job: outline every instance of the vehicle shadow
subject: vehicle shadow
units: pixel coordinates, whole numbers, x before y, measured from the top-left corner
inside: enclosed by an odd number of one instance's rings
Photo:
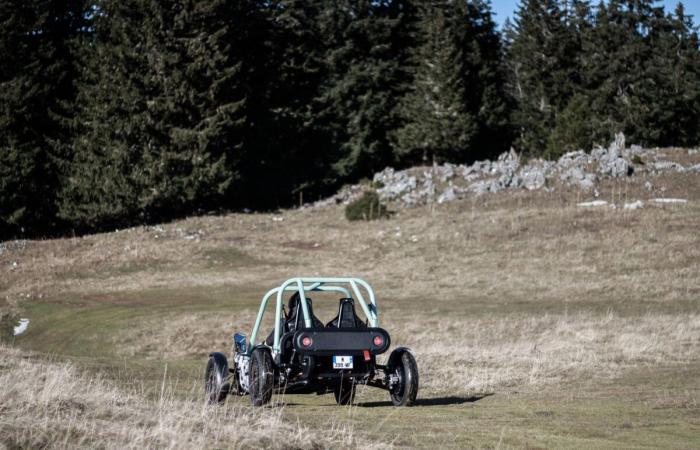
[[[494,395],[494,393],[486,393],[484,394],[480,394],[469,396],[452,396],[444,397],[420,398],[416,399],[414,407],[429,406],[439,406],[456,405],[475,402],[489,396]],[[391,401],[378,401],[374,402],[365,402],[357,403],[357,407],[366,407],[370,408],[375,407],[385,407],[392,406]]]

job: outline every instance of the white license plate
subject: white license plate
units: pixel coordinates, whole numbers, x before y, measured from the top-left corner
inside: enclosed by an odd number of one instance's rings
[[[333,369],[353,369],[353,356],[333,356]]]

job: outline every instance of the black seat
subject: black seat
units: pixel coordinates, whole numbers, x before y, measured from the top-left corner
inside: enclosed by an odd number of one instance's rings
[[[354,304],[354,300],[351,298],[342,298],[339,302],[339,311],[337,316],[327,324],[327,327],[338,328],[366,328],[366,324],[356,315]]]
[[[297,294],[294,295],[297,295],[295,313],[287,321],[285,331],[290,332],[305,328],[302,305]],[[306,298],[308,312],[312,323],[311,328],[323,328],[323,323],[314,315],[312,299]],[[292,300],[290,298],[290,305]]]
[[[300,301],[300,296],[298,292],[295,292],[289,300],[288,305],[289,314],[286,319],[282,319],[281,324],[281,342],[286,335],[290,335],[297,330],[305,328],[302,306]],[[308,312],[312,319],[312,328],[323,328],[323,324],[314,314],[312,301],[310,298],[306,298]],[[264,341],[267,346],[272,346],[274,342],[274,328]]]

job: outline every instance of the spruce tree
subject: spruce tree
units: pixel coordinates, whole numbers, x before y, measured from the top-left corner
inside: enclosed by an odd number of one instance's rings
[[[548,137],[546,155],[553,158],[569,151],[591,149],[594,141],[597,118],[592,116],[591,106],[592,96],[589,88],[584,81],[590,68],[586,68],[586,44],[594,30],[591,4],[586,0],[570,0],[563,3],[564,20],[569,31],[569,46],[574,56],[570,64],[571,71],[567,82],[571,87],[562,108],[555,113],[553,128]]]
[[[394,162],[389,133],[396,128],[395,109],[404,89],[400,54],[402,50],[398,36],[401,31],[403,17],[392,8],[396,7],[390,2],[362,0],[340,0],[327,3],[323,32],[326,39],[325,63],[327,67],[327,75],[322,86],[322,95],[319,100],[322,106],[321,117],[338,151],[333,162],[333,172],[340,179],[356,178],[360,174],[370,174],[381,169]]]
[[[575,34],[567,19],[567,15],[561,9],[558,1],[523,0],[517,10],[515,23],[506,30],[508,46],[507,59],[509,78],[509,91],[515,104],[513,119],[517,133],[516,145],[523,152],[532,155],[547,155],[547,145],[558,113],[564,109],[576,91],[577,87],[579,46]]]
[[[606,5],[601,3],[596,14],[596,26],[586,53],[591,62],[586,73],[589,83],[595,89],[592,105],[592,113],[597,116],[600,124],[596,131],[596,141],[600,143],[609,141],[616,132],[624,131],[630,140],[642,144],[649,144],[647,127],[649,111],[647,99],[655,90],[652,80],[649,76],[649,61],[651,53],[646,37],[651,25],[651,1],[623,0],[612,0]]]
[[[420,30],[422,41],[415,55],[416,71],[412,90],[403,99],[401,112],[404,125],[396,132],[396,151],[399,156],[407,161],[426,162],[459,161],[467,158],[468,150],[478,130],[477,118],[467,110],[465,103],[466,88],[464,77],[464,53],[459,41],[460,33],[464,24],[461,12],[451,1],[436,1],[421,5],[421,19]]]
[[[646,124],[649,130],[648,140],[660,146],[689,146],[696,145],[699,139],[700,95],[700,56],[697,33],[690,17],[686,15],[683,5],[679,3],[673,14],[666,15],[657,10],[652,21],[648,38],[652,56],[648,62],[648,71],[654,82],[654,90],[648,98],[649,112],[649,120]]]
[[[456,24],[463,23],[463,27],[459,27],[459,44],[462,49],[464,61],[462,77],[466,86],[464,101],[467,109],[477,122],[477,132],[470,146],[469,154],[462,158],[470,161],[495,157],[510,146],[513,136],[509,119],[509,107],[505,87],[505,67],[503,63],[503,51],[500,37],[493,19],[489,1],[475,0],[456,4],[459,18]]]
[[[94,227],[171,217],[211,205],[226,204],[232,181],[236,179],[247,133],[247,82],[251,74],[247,72],[245,60],[250,50],[247,31],[253,25],[248,2],[207,1],[163,2],[152,0],[105,1],[100,4],[96,25],[97,36],[92,51],[85,56],[87,68],[80,94],[80,108],[77,118],[78,135],[74,142],[75,159],[70,178],[62,193],[61,215],[82,227]]]
[[[32,235],[57,232],[56,211],[55,202],[63,171],[72,158],[69,152],[70,123],[76,93],[75,84],[77,73],[76,51],[89,29],[86,3],[80,1],[68,2],[31,0],[21,1],[0,2],[0,109],[0,235]]]
[[[294,202],[300,197],[307,199],[312,198],[335,178],[329,171],[332,158],[329,142],[319,121],[319,105],[320,85],[325,76],[324,51],[325,43],[320,31],[320,22],[325,0],[278,0],[259,4],[269,27],[266,33],[259,41],[265,41],[260,60],[254,65],[260,68],[254,84],[251,117],[255,139],[251,142],[255,157],[243,162],[242,169],[246,175],[244,182],[247,199],[247,206],[255,208],[277,207]]]

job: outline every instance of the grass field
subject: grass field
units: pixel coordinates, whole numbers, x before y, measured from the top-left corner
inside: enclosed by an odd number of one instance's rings
[[[78,238],[8,243],[0,258],[2,307],[31,319],[28,331],[0,347],[0,445],[15,447],[98,447],[115,448],[314,447],[655,448],[700,448],[700,176],[678,174],[609,181],[600,188],[600,197],[619,205],[639,199],[646,201],[643,210],[576,207],[593,196],[559,187],[550,192],[521,192],[479,196],[446,205],[397,211],[392,219],[348,224],[341,208],[211,216]],[[350,275],[367,279],[377,291],[381,325],[392,334],[392,342],[415,349],[421,377],[417,406],[396,410],[383,390],[360,390],[353,407],[337,407],[332,396],[279,396],[272,407],[254,411],[247,397],[230,399],[223,408],[204,406],[200,383],[208,351],[228,351],[233,330],[249,333],[262,293],[288,277]],[[315,313],[325,321],[333,317],[337,298],[314,298]],[[688,198],[686,205],[656,205],[647,200],[656,197]]]

